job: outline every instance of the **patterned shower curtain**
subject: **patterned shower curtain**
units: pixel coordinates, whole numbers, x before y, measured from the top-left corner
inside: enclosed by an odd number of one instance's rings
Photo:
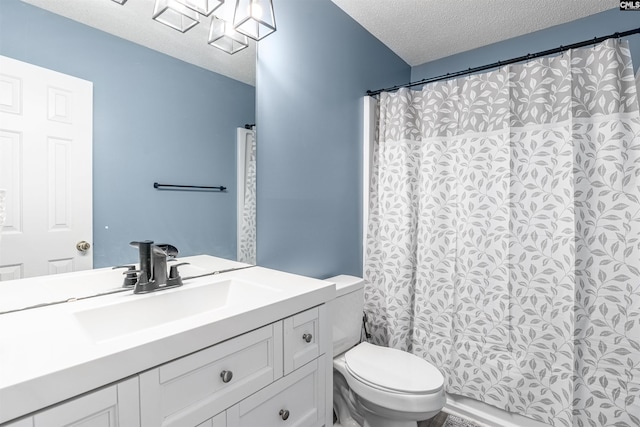
[[[365,307],[375,343],[409,351],[438,366],[446,377],[446,392],[463,395],[556,426],[640,426],[640,118],[631,58],[626,42],[610,40],[598,45],[458,79],[429,84],[419,91],[405,89],[380,95],[372,169],[365,269]]]
[[[242,187],[238,197],[242,197],[241,209],[238,213],[238,261],[256,265],[256,177],[257,173],[256,166],[256,141],[255,130],[246,130],[242,129],[239,135],[240,143],[244,144],[244,149],[238,151],[245,156],[242,157],[244,175],[239,179],[238,186]]]

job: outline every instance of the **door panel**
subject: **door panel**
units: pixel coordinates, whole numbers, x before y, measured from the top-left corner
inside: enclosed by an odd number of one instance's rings
[[[82,240],[92,242],[92,126],[93,86],[90,82],[9,58],[0,56],[0,188],[6,189],[6,217],[0,240],[0,281],[89,269],[93,266],[93,252],[91,248],[83,252],[76,249],[76,244]]]

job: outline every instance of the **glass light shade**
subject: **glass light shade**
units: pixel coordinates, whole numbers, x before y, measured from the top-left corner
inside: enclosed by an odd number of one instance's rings
[[[209,34],[208,43],[213,46],[222,50],[230,54],[233,54],[249,46],[247,36],[241,34],[234,30],[232,24],[222,19],[213,16],[211,23]]]
[[[181,3],[175,0],[156,0],[153,15],[153,19],[179,31],[183,33],[199,23],[198,13],[192,9],[188,8]]]
[[[237,0],[234,14],[233,25],[237,31],[257,41],[265,37],[275,31],[276,27],[272,0]]]
[[[224,0],[176,0],[176,1],[193,10],[205,16],[209,16],[210,14],[224,3]]]

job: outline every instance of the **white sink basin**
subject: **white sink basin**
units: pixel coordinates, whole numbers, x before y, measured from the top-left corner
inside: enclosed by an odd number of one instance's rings
[[[104,341],[135,333],[185,319],[194,316],[234,306],[241,307],[252,306],[279,291],[266,286],[234,279],[230,279],[192,287],[186,286],[170,290],[161,291],[144,295],[124,295],[128,300],[75,312],[74,314],[77,321],[94,342]]]

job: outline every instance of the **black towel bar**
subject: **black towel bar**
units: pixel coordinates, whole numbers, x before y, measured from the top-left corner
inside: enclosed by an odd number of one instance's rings
[[[202,186],[184,185],[164,184],[160,184],[154,181],[153,187],[157,189],[185,189],[208,190],[216,190],[222,192],[226,191],[227,187],[223,186]]]

